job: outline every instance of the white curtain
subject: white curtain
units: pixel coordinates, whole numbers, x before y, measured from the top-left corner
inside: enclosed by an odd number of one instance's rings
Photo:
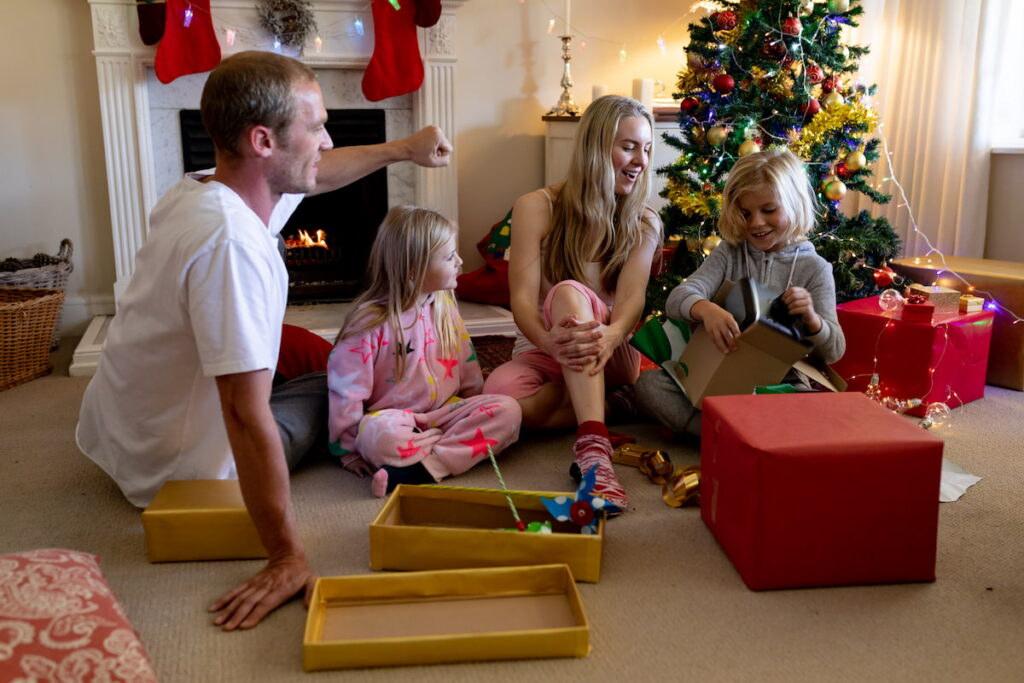
[[[1002,80],[1000,72],[1014,40],[1019,44],[1024,37],[1010,34],[1017,0],[862,0],[861,27],[848,31],[850,43],[869,46],[872,52],[860,61],[859,78],[866,84],[876,83],[875,107],[883,124],[881,129],[892,155],[893,174],[904,190],[910,207],[904,205],[895,181],[881,182],[889,173],[884,157],[875,165],[875,181],[881,190],[894,195],[890,205],[876,205],[861,194],[843,205],[850,212],[866,209],[890,221],[903,242],[902,256],[923,255],[929,248],[923,236],[913,230],[910,209],[920,232],[943,254],[976,257],[984,256],[991,146],[996,142],[999,88],[1023,89],[1018,59]]]

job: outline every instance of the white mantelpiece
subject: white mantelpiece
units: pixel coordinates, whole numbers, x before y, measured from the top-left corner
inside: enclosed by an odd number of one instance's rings
[[[167,173],[154,146],[152,88],[186,89],[180,96],[183,102],[194,102],[184,108],[197,108],[205,74],[183,77],[165,86],[155,84],[152,68],[157,48],[142,44],[139,34],[135,0],[88,0],[91,7],[109,195],[116,275],[114,295],[117,300],[134,272],[134,256],[148,232],[148,216],[163,189],[157,178]],[[425,71],[424,85],[415,93],[405,97],[410,114],[406,118],[409,133],[431,123],[441,126],[449,135],[454,135],[454,84],[456,11],[466,0],[443,0],[442,16],[434,27],[418,30]],[[338,91],[351,91],[344,83],[358,83],[373,51],[373,21],[367,0],[314,0],[313,6],[323,43],[319,53],[310,45],[301,59],[316,70],[346,70],[354,72],[341,79]],[[272,39],[258,24],[254,0],[212,0],[210,10],[223,55],[247,49],[272,49]],[[454,164],[444,169],[410,168],[412,202],[438,210],[457,221],[457,179]],[[378,103],[362,103],[364,107],[403,109],[400,97]],[[356,17],[363,21],[364,34],[360,36],[352,27]],[[234,30],[234,45],[226,45],[226,29]],[[405,132],[400,124],[388,129]]]
[[[113,240],[115,255],[114,302],[121,296],[134,271],[135,255],[149,231],[148,216],[160,195],[169,185],[168,178],[181,177],[180,148],[168,143],[180,136],[173,113],[176,108],[197,109],[206,74],[184,76],[167,85],[159,84],[152,71],[157,47],[144,45],[139,36],[136,0],[88,0],[91,8]],[[373,52],[373,20],[368,0],[312,0],[322,43],[319,53],[310,43],[301,59],[318,72],[328,108],[385,108],[385,127],[389,139],[406,135],[428,124],[437,124],[451,137],[455,134],[454,89],[456,12],[466,0],[442,0],[442,17],[432,28],[417,30],[426,77],[418,92],[373,104],[366,101],[359,90],[360,80]],[[396,164],[389,168],[389,200],[407,202],[435,209],[458,221],[457,175],[454,163],[443,169],[423,169],[410,164]],[[273,39],[259,26],[254,0],[211,0],[212,21],[224,56],[250,49],[273,49]],[[108,320],[97,318],[89,327],[75,353],[70,374],[83,375],[93,373]],[[363,35],[356,33],[353,21],[358,18],[364,23]],[[227,29],[233,30],[234,45],[227,45]]]

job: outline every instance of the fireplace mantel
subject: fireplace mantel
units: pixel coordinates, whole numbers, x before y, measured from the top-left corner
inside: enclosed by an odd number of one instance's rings
[[[153,140],[149,85],[157,47],[144,45],[139,37],[136,0],[90,0],[103,133],[116,272],[114,288],[115,302],[120,296],[134,271],[135,254],[149,232],[148,216],[159,197]],[[411,96],[411,127],[413,131],[431,123],[439,125],[450,135],[454,134],[454,87],[456,11],[466,0],[443,0],[442,18],[430,29],[418,29],[425,73],[423,86]],[[313,7],[323,42],[318,52],[309,45],[301,59],[316,70],[333,69],[364,70],[373,51],[373,21],[367,0],[313,0]],[[272,39],[258,24],[254,0],[211,0],[211,11],[214,27],[224,55],[248,49],[272,49]],[[436,209],[457,221],[457,176],[453,165],[443,169],[413,169],[414,203]],[[362,35],[351,29],[354,19],[362,19],[364,30]],[[233,30],[233,45],[227,45],[227,29]]]
[[[162,133],[169,125],[165,101],[155,117],[151,93],[158,93],[161,100],[190,100],[189,108],[197,108],[205,74],[183,77],[165,86],[154,84],[153,66],[157,48],[141,43],[135,0],[90,0],[106,166],[115,262],[114,299],[116,303],[134,273],[135,255],[149,231],[148,216],[165,188],[168,174],[180,176],[181,169],[168,169],[161,140],[154,140],[154,127]],[[430,29],[417,29],[425,76],[421,88],[414,93],[367,105],[400,111],[395,129],[410,133],[426,125],[437,124],[450,136],[455,134],[454,89],[456,12],[467,0],[443,0],[440,20]],[[368,0],[312,0],[322,43],[318,50],[310,44],[301,59],[319,73],[322,84],[329,80],[350,96],[361,97],[353,77],[365,70],[373,51],[373,19]],[[389,169],[389,200],[396,184],[400,199],[437,210],[454,220],[458,220],[457,176],[454,164],[442,169],[425,169],[409,164],[394,164]],[[213,23],[223,56],[250,49],[273,50],[273,38],[259,26],[254,0],[210,0]],[[100,316],[92,320],[75,351],[69,373],[74,376],[94,374],[110,317]],[[341,79],[324,71],[347,70],[352,73]],[[362,20],[362,34],[355,30],[354,19]],[[234,44],[227,44],[230,28]]]

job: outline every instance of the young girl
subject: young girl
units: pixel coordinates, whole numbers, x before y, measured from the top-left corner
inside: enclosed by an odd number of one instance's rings
[[[328,436],[331,453],[340,456],[345,467],[361,476],[375,466],[371,487],[374,496],[383,496],[400,483],[427,484],[464,471],[487,458],[488,447],[497,453],[516,441],[522,416],[518,404],[507,396],[480,395],[483,379],[475,352],[458,311],[453,292],[462,261],[456,250],[457,227],[435,211],[411,207],[395,207],[388,212],[378,231],[370,255],[370,287],[353,303],[328,362]]]
[[[625,510],[628,500],[611,466],[612,449],[605,424],[607,387],[614,390],[611,399],[622,399],[621,386],[631,386],[639,373],[639,355],[625,343],[643,310],[645,289],[662,227],[656,213],[645,204],[649,193],[653,122],[650,113],[637,101],[616,95],[595,99],[581,118],[565,182],[522,195],[513,206],[509,272],[512,311],[520,332],[512,360],[496,369],[488,378],[485,391],[515,396],[522,408],[524,425],[533,428],[561,428],[578,425],[573,452],[581,472],[597,467],[594,492]]]
[[[814,344],[814,353],[828,364],[840,358],[845,350],[845,339],[837,318],[834,280],[831,266],[804,237],[815,225],[815,204],[803,161],[787,149],[780,148],[747,155],[735,163],[724,190],[718,228],[724,240],[694,273],[671,292],[666,303],[666,314],[677,320],[703,323],[718,349],[725,354],[734,349],[740,330],[733,316],[711,301],[724,281],[749,277],[782,294],[782,300],[791,315],[797,318],[804,338]],[[665,372],[652,371],[644,373],[635,384],[639,407],[678,434],[700,435],[700,414]],[[799,376],[786,378],[800,382]]]

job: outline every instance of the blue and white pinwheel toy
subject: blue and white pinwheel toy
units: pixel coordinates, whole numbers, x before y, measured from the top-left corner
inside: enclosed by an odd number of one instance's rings
[[[581,534],[596,534],[599,519],[601,515],[613,515],[621,512],[620,508],[600,497],[591,495],[596,479],[596,468],[592,467],[583,474],[574,497],[560,496],[553,498],[541,498],[542,502],[556,521],[571,522],[579,526]]]

